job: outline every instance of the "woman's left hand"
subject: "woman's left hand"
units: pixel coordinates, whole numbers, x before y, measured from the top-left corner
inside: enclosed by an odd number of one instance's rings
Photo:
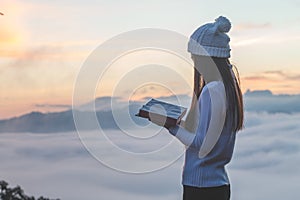
[[[167,129],[169,129],[171,126],[168,124],[164,122],[166,121],[162,121],[153,119],[149,120],[151,119],[148,120],[155,124],[159,126],[161,126]]]

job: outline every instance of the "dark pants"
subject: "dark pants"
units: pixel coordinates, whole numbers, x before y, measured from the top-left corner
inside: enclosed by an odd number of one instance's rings
[[[183,185],[183,200],[229,200],[230,198],[230,185],[226,185],[215,187],[209,187],[201,188]]]

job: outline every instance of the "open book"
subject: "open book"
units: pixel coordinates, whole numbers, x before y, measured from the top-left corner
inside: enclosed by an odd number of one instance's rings
[[[185,114],[187,110],[187,108],[180,106],[172,104],[158,100],[154,99],[152,99],[144,105],[142,107],[136,115],[140,117],[149,119],[150,121],[153,120],[162,122],[162,124],[167,124],[171,126],[174,126],[179,123],[182,118]]]

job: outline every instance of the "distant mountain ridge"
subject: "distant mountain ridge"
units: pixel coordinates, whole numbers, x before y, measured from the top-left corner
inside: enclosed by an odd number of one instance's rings
[[[96,116],[100,126],[104,129],[119,129],[118,124],[115,119],[114,114],[118,113],[118,120],[127,119],[129,114],[133,122],[139,125],[145,125],[149,123],[147,120],[139,118],[135,116],[143,102],[133,101],[127,104],[114,97],[102,97],[95,99],[95,102],[89,102],[78,107],[74,112],[81,115],[85,119],[84,129],[89,130],[97,129],[98,126],[90,123],[90,116],[94,115],[93,108],[96,107]],[[0,120],[0,133],[15,132],[30,132],[34,133],[63,132],[76,130],[72,110],[65,110],[67,111],[46,113],[36,112],[32,112],[21,116],[8,119]],[[256,90],[252,91],[248,90],[244,95],[245,110],[250,112],[289,113],[296,113],[300,112],[300,95],[275,95],[269,90]],[[166,101],[176,103],[176,96],[160,98]],[[185,100],[184,106],[188,107],[188,103],[190,100],[190,96],[184,95],[180,97]],[[110,107],[111,105],[112,100],[116,106],[113,113]]]
[[[274,94],[269,90],[257,90],[253,91],[247,90],[245,94],[244,95],[244,104],[247,111],[263,112],[274,113],[288,113],[288,114],[300,112],[300,96],[298,93],[297,95],[279,94],[278,95]]]
[[[36,112],[32,112],[21,116],[3,120],[0,120],[0,133],[15,132],[21,132],[44,133],[67,132],[76,130],[74,121],[73,112],[80,115],[84,120],[84,127],[81,126],[81,129],[88,130],[94,130],[98,128],[98,124],[92,124],[90,118],[94,116],[94,112],[90,111],[68,110],[67,111],[47,113]],[[119,129],[119,128],[114,118],[113,114],[111,110],[105,110],[103,111],[96,111],[96,116],[99,124],[101,128],[106,129]],[[130,116],[135,123],[141,125],[145,125],[150,122],[143,119],[133,116],[137,113],[134,111],[139,109],[140,105],[132,104],[130,107]],[[128,117],[127,111],[122,109],[117,111],[118,114],[124,117]]]
[[[250,96],[271,96],[274,94],[269,90],[257,90],[251,91],[249,88],[244,94],[244,96],[247,96],[245,97]]]

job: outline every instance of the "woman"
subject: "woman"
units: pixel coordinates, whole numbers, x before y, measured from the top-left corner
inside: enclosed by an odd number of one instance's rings
[[[186,145],[185,162],[182,176],[183,192],[183,200],[230,200],[230,182],[225,169],[225,165],[230,162],[233,152],[236,132],[242,129],[243,125],[243,101],[241,92],[238,81],[233,72],[232,67],[228,59],[230,56],[229,37],[226,33],[231,29],[231,22],[226,18],[221,16],[212,23],[205,24],[197,29],[191,36],[188,46],[188,50],[191,54],[194,64],[194,94],[192,100],[191,107],[185,122],[175,126],[170,127],[164,125],[169,131],[173,135]],[[153,123],[159,124],[157,121]]]

